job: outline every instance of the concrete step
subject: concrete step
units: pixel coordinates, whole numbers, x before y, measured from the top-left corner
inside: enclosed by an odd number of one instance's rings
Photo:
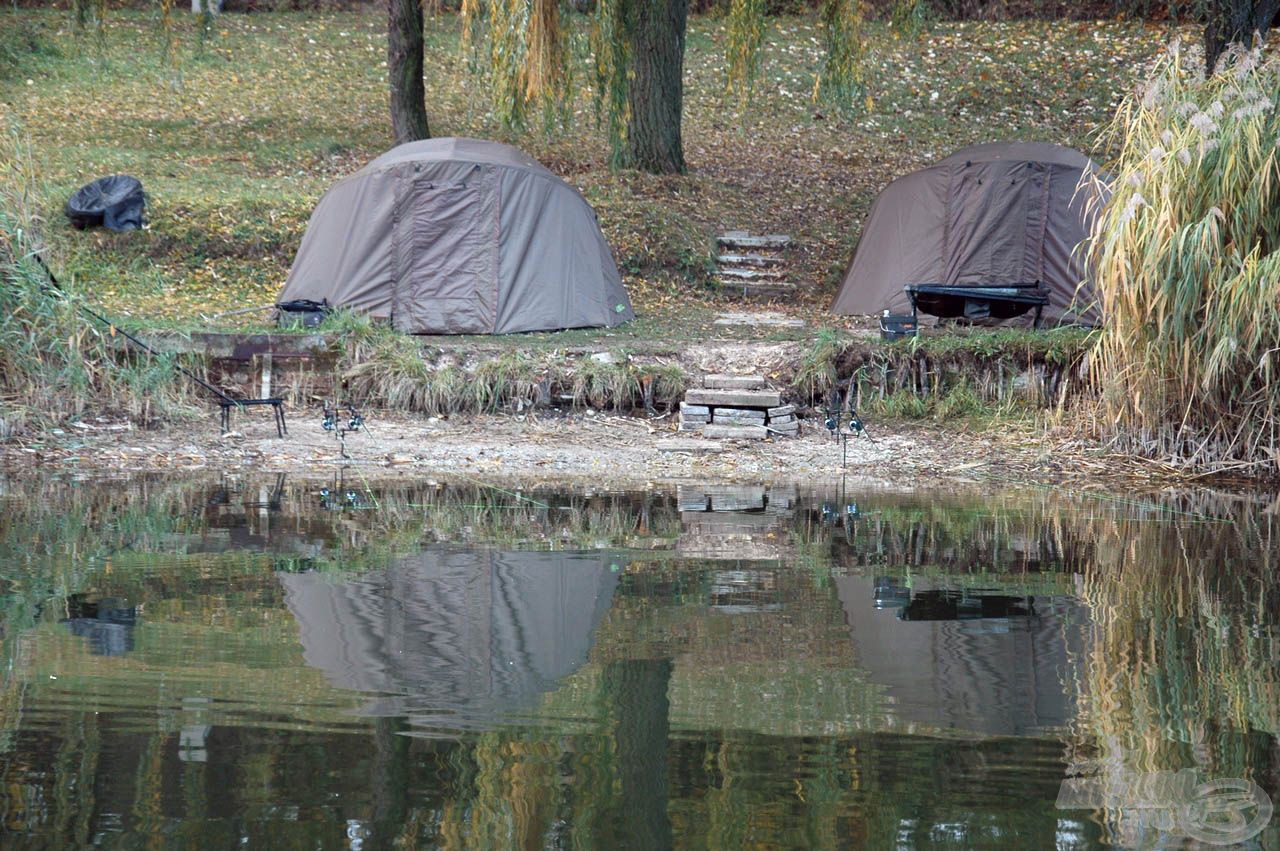
[[[704,427],[703,432],[704,436],[710,439],[723,440],[764,440],[770,432],[762,425],[756,426],[722,425],[712,424]]]
[[[730,231],[717,237],[717,241],[720,245],[732,248],[747,249],[754,249],[765,248],[778,249],[788,247],[792,241],[790,236],[778,234],[754,236],[744,231]]]
[[[751,390],[765,388],[766,384],[765,377],[758,375],[750,375],[740,376],[717,374],[708,374],[703,377],[702,383],[705,389]]]
[[[737,390],[702,389],[695,388],[687,391],[685,401],[694,405],[705,405],[713,407],[762,408],[773,408],[781,406],[781,396],[778,391],[762,390],[749,391]]]
[[[659,452],[670,453],[711,454],[722,452],[723,448],[721,444],[711,441],[692,439],[673,438],[656,441],[655,447]]]
[[[739,294],[745,298],[771,298],[791,296],[796,292],[796,286],[792,283],[784,281],[762,280],[747,281],[732,279],[718,278],[717,282],[724,291]]]
[[[780,265],[784,262],[782,257],[771,255],[727,253],[716,256],[717,262],[723,265],[730,265],[754,267],[764,267]]]
[[[750,269],[727,267],[721,267],[718,271],[719,277],[726,283],[733,281],[771,281],[782,280],[785,275],[784,271],[780,269]]]
[[[740,413],[716,413],[712,419],[712,423],[718,425],[765,425],[765,420],[763,416],[757,417],[746,416]]]
[[[761,311],[759,312],[730,312],[718,314],[713,324],[717,326],[774,327],[805,327],[804,320],[789,317],[775,311]]]

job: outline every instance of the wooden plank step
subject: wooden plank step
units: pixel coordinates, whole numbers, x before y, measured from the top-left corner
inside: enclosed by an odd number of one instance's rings
[[[791,236],[778,234],[755,236],[749,235],[745,232],[735,231],[720,235],[716,238],[719,244],[727,247],[744,249],[759,248],[786,248],[792,243]]]
[[[718,263],[723,264],[747,266],[773,266],[782,264],[785,260],[780,256],[752,254],[731,254],[719,254],[716,259]]]
[[[687,391],[685,400],[691,404],[717,407],[772,408],[781,406],[781,396],[779,391],[757,390],[752,391],[736,390],[704,389],[693,388]]]
[[[736,281],[775,280],[781,280],[786,272],[781,269],[757,269],[719,268],[718,273],[724,283],[732,283],[723,279],[730,278]]]
[[[704,388],[711,389],[746,390],[752,390],[764,388],[766,384],[765,378],[760,375],[736,375],[708,374],[703,377],[702,383]],[[682,403],[683,408],[689,403]]]

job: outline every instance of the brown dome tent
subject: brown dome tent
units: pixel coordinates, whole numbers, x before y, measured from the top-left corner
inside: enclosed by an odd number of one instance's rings
[[[279,301],[309,300],[352,309],[389,321],[401,332],[422,334],[486,334],[617,325],[634,317],[631,305],[592,208],[576,190],[520,150],[496,142],[459,138],[439,138],[400,145],[331,187],[315,208]]]
[[[1079,189],[1083,173],[1097,173],[1097,166],[1081,152],[1052,144],[1018,142],[983,144],[963,149],[935,164],[890,183],[874,201],[832,309],[839,315],[913,312],[913,303],[905,288],[916,287],[920,310],[945,316],[1009,318],[1028,309],[1015,299],[1033,296],[1043,300],[1043,319],[1056,323],[1096,324],[1099,318],[1084,256],[1076,248],[1086,236],[1098,206],[1090,189]]]

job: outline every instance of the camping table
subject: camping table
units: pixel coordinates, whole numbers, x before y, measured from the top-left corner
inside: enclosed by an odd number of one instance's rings
[[[914,319],[918,314],[920,297],[958,300],[962,305],[961,311],[956,316],[970,316],[968,305],[972,302],[1003,303],[1013,311],[1001,318],[1012,318],[1035,308],[1034,328],[1039,328],[1044,306],[1048,304],[1048,295],[1039,285],[1019,285],[1000,287],[979,287],[932,284],[915,284],[904,287],[912,305]],[[930,313],[936,312],[925,309]]]
[[[283,407],[284,399],[279,397],[261,398],[242,398],[226,397],[218,402],[221,409],[221,427],[224,434],[230,431],[231,408],[243,408],[253,406],[271,406],[278,436],[282,438],[287,434],[287,427]]]

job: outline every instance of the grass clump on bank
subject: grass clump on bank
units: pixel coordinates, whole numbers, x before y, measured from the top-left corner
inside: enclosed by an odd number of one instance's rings
[[[1083,362],[1097,334],[1090,329],[1067,327],[1045,331],[1022,329],[956,329],[944,334],[929,334],[884,344],[853,340],[823,329],[799,360],[789,385],[800,403],[825,406],[837,391],[853,398],[859,410],[878,418],[945,421],[959,419],[989,420],[1022,418],[1045,408],[1062,408],[1084,388]]]
[[[469,356],[456,350],[442,351],[366,317],[339,312],[325,328],[341,331],[344,350],[338,361],[336,378],[351,402],[436,416],[460,413],[489,413],[505,410],[519,411],[567,402],[574,407],[620,410],[635,408],[674,408],[690,382],[686,372],[676,364],[636,363],[624,353],[613,353],[611,357],[568,356],[561,352],[539,353],[517,349],[483,350]]]
[[[1100,217],[1091,244],[1097,266],[1097,287],[1106,321],[1092,360],[1092,373],[1100,393],[1094,421],[1098,433],[1123,451],[1203,470],[1274,471],[1280,459],[1275,453],[1280,437],[1280,195],[1280,60],[1263,57],[1260,51],[1233,51],[1207,79],[1174,49],[1162,60],[1145,89],[1123,101],[1106,138],[1118,155],[1109,166],[1116,192]]]

